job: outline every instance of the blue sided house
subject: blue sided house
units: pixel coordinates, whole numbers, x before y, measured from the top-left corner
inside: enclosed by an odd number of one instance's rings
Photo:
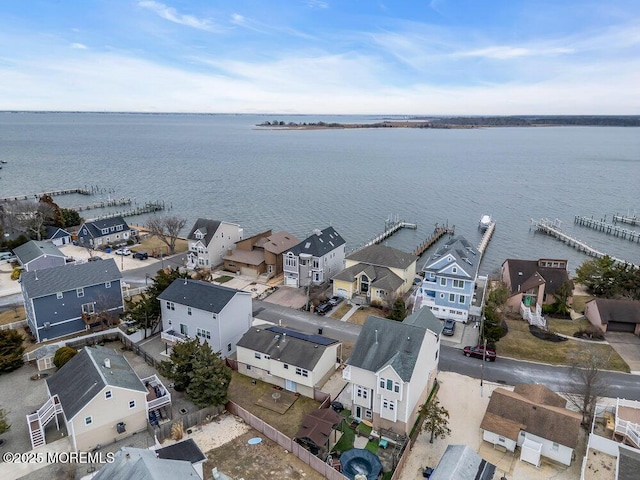
[[[113,258],[104,261],[62,266],[33,271],[23,272],[20,278],[21,287],[28,324],[37,342],[40,342],[70,334],[111,325],[124,310],[124,302],[121,284],[122,276]]]
[[[469,312],[473,299],[478,269],[481,255],[464,237],[460,236],[451,239],[442,246],[428,259],[423,268],[424,280],[416,291],[416,298],[414,304],[414,310],[425,306],[429,307],[436,317],[442,319],[453,319],[457,321],[466,323],[469,318]]]

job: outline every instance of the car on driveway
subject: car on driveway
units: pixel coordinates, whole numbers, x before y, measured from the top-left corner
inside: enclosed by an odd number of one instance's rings
[[[343,301],[343,297],[337,296],[332,296],[328,301],[328,302],[331,306],[335,306],[342,302]]]
[[[142,260],[146,260],[148,257],[148,253],[145,251],[137,251],[133,253],[133,258]]]
[[[332,306],[327,302],[323,303],[322,303],[316,307],[315,312],[318,315],[323,316],[327,314],[332,308]]]
[[[456,323],[456,321],[452,319],[447,319],[445,321],[443,329],[442,334],[446,336],[453,336],[455,331]]]
[[[117,249],[114,253],[117,255],[120,255],[127,256],[131,254],[131,251],[127,248],[125,247]]]
[[[463,350],[464,355],[468,357],[473,357],[483,359],[488,362],[491,361],[495,361],[497,356],[495,349],[487,348],[486,351],[482,345],[476,346],[465,346]]]

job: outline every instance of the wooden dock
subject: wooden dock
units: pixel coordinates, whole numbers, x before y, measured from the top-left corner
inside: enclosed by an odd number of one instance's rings
[[[165,206],[164,202],[148,202],[143,206],[137,207],[127,210],[118,212],[114,212],[110,213],[94,218],[90,219],[86,219],[85,221],[94,221],[107,219],[117,217],[119,216],[124,217],[153,213],[164,210]]]
[[[128,205],[132,204],[132,199],[123,197],[118,199],[109,199],[104,201],[93,203],[93,204],[70,207],[70,209],[79,212],[85,210],[90,210],[100,208],[104,208],[116,206]]]
[[[557,219],[553,222],[544,218],[537,221],[531,218],[531,225],[535,227],[537,231],[547,234],[584,253],[587,255],[598,258],[602,258],[608,256],[617,263],[631,265],[638,268],[638,266],[627,261],[601,252],[589,246],[585,243],[565,233],[561,229],[561,222]]]
[[[640,232],[615,225],[607,223],[603,220],[596,220],[591,217],[580,216],[576,215],[574,219],[574,223],[586,227],[614,236],[629,240],[630,241],[640,243]]]
[[[27,200],[33,200],[37,201],[42,197],[46,195],[51,197],[71,194],[92,195],[93,192],[91,190],[83,188],[76,188],[74,189],[64,189],[46,192],[37,193],[25,195],[19,195],[7,197],[0,198],[0,202],[20,201]]]
[[[415,249],[412,253],[416,256],[420,256],[443,236],[447,233],[453,235],[455,232],[455,226],[451,227],[445,226],[440,226],[436,223],[433,234],[429,237]]]
[[[640,225],[640,217],[639,217],[634,214],[635,215],[629,215],[625,216],[623,215],[615,214],[614,213],[613,218],[614,223],[620,222],[621,223],[625,223],[633,226],[638,225]]]
[[[491,221],[491,222],[485,231],[481,240],[477,248],[478,251],[482,256],[491,239],[496,227],[496,221]]]
[[[385,222],[385,229],[383,232],[364,244],[353,249],[350,253],[352,253],[367,247],[375,244],[379,244],[403,228],[417,229],[417,223],[412,223],[406,222],[403,220],[391,220],[387,219]]]

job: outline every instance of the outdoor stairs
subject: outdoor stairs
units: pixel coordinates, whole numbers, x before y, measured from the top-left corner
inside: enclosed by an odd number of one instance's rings
[[[523,319],[527,321],[530,325],[534,325],[542,328],[546,328],[546,321],[542,314],[542,310],[539,304],[536,303],[535,308],[526,306],[522,302],[520,305],[520,312]]]
[[[55,417],[57,422],[57,415],[63,412],[62,406],[57,395],[54,395],[47,400],[43,406],[34,413],[27,415],[27,420],[29,428],[32,449],[46,444],[45,437],[45,426]]]

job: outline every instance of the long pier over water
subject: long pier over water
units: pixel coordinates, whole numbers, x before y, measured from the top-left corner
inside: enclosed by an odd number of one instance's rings
[[[85,188],[77,188],[73,189],[64,189],[46,192],[37,193],[25,195],[18,195],[0,198],[0,202],[20,201],[27,200],[38,200],[42,197],[46,195],[52,197],[56,196],[72,194],[91,195],[94,193],[93,191]]]
[[[451,227],[445,226],[440,226],[436,223],[433,234],[429,237],[422,243],[412,252],[416,257],[421,255],[444,235],[448,233],[452,235],[455,233],[455,226]]]
[[[576,215],[573,223],[599,231],[634,242],[640,243],[640,232],[619,226],[607,223],[603,220],[598,220],[588,217]]]

